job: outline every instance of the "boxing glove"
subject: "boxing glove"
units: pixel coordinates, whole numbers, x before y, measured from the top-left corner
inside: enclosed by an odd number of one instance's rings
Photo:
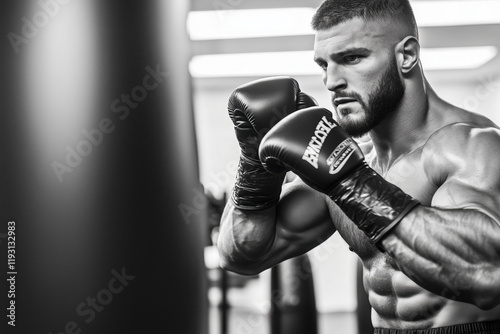
[[[237,208],[247,210],[261,210],[271,207],[278,202],[285,173],[271,174],[264,169],[258,157],[259,146],[262,139],[269,130],[283,118],[297,110],[317,105],[315,100],[307,94],[301,92],[297,81],[288,77],[274,77],[253,81],[239,87],[232,92],[228,104],[228,113],[234,125],[235,133],[241,149],[240,159],[236,179],[231,198]]]
[[[328,195],[361,230],[381,249],[380,242],[387,233],[400,222],[403,217],[419,203],[396,186],[388,182],[368,166],[360,149],[355,142],[334,120],[330,111],[324,108],[312,107],[297,112],[285,118],[264,137],[260,146],[259,155],[263,165],[267,170],[273,173],[281,173],[285,170],[290,170],[296,173],[306,184],[319,191]]]

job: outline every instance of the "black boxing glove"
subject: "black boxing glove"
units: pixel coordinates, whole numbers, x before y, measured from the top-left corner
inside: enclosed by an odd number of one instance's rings
[[[297,110],[317,105],[316,101],[308,95],[301,92],[297,81],[289,77],[273,77],[254,81],[241,86],[234,90],[229,99],[228,108],[229,115],[234,124],[235,133],[241,149],[241,153],[236,180],[232,195],[232,201],[237,208],[247,210],[261,210],[271,207],[278,202],[286,171],[276,174],[271,174],[264,169],[258,157],[259,146],[262,139],[269,130],[283,118]]]
[[[405,215],[419,203],[396,186],[384,180],[381,176],[368,166],[361,151],[355,142],[334,120],[330,111],[324,108],[312,107],[298,112],[284,119],[263,138],[260,149],[260,158],[264,167],[272,173],[281,173],[287,169],[296,173],[306,184],[319,191],[328,195],[365,234],[381,249],[380,242],[386,234],[402,220]]]

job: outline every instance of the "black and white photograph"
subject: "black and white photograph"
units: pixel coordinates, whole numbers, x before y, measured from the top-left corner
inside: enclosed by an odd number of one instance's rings
[[[0,147],[0,282],[2,334],[124,334],[149,333],[182,334],[500,334],[500,0],[50,0],[7,0],[0,4],[2,43],[0,50]]]

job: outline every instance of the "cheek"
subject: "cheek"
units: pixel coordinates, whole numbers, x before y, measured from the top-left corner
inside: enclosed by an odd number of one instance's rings
[[[383,75],[383,71],[379,68],[377,69],[372,69],[369,71],[364,71],[360,77],[360,80],[363,85],[368,88],[369,92],[373,87],[377,86],[380,81],[381,80]]]
[[[389,65],[385,59],[382,59],[373,57],[369,57],[362,63],[360,65],[357,70],[359,71],[360,79],[366,82],[370,82],[374,84],[378,83],[383,75],[388,69]]]
[[[372,68],[375,66],[365,66],[353,69],[349,75],[350,79],[349,82],[352,90],[364,97],[368,96],[369,94],[378,83],[381,72],[379,68]]]
[[[384,77],[385,72],[380,68],[369,72],[365,72],[360,80],[360,85],[362,85],[363,92],[362,95],[366,102],[368,98],[374,94],[377,90],[385,78]]]
[[[353,91],[358,94],[361,98],[364,105],[365,106],[367,106],[374,91],[375,86],[372,82],[372,81],[368,79],[360,78],[356,83],[355,85],[351,86],[351,91]]]

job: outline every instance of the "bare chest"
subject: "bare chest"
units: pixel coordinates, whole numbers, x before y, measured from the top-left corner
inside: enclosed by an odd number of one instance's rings
[[[445,294],[436,295],[420,287],[403,273],[393,259],[372,245],[366,235],[357,228],[346,216],[336,223],[337,230],[343,237],[353,252],[357,253],[363,262],[364,268],[364,286],[369,296],[369,300],[373,309],[372,318],[375,327],[398,328],[424,328],[448,326],[456,323],[458,317],[464,322],[474,322],[499,318],[500,307],[485,312],[469,304],[454,301]],[[417,150],[411,154],[400,159],[385,170],[381,170],[373,157],[367,154],[367,163],[387,181],[395,185],[424,205],[430,206],[437,188],[427,177],[421,155],[421,151]],[[427,167],[433,162],[425,161]]]
[[[424,205],[431,205],[432,198],[437,189],[437,187],[429,181],[424,170],[423,163],[421,157],[421,150],[417,150],[417,151],[408,156],[396,161],[391,167],[384,172],[375,165],[374,159],[368,162],[373,169],[383,176],[385,180],[395,185]]]
[[[395,185],[424,205],[430,205],[432,201],[433,196],[438,188],[430,182],[426,176],[421,158],[421,151],[418,150],[413,153],[397,161],[388,169],[384,172],[378,168],[372,155],[367,155],[367,163],[378,173],[383,176],[385,180]],[[362,260],[368,260],[381,253],[371,245],[369,239],[346,217],[335,223],[337,230],[348,244],[351,250],[358,254]]]

